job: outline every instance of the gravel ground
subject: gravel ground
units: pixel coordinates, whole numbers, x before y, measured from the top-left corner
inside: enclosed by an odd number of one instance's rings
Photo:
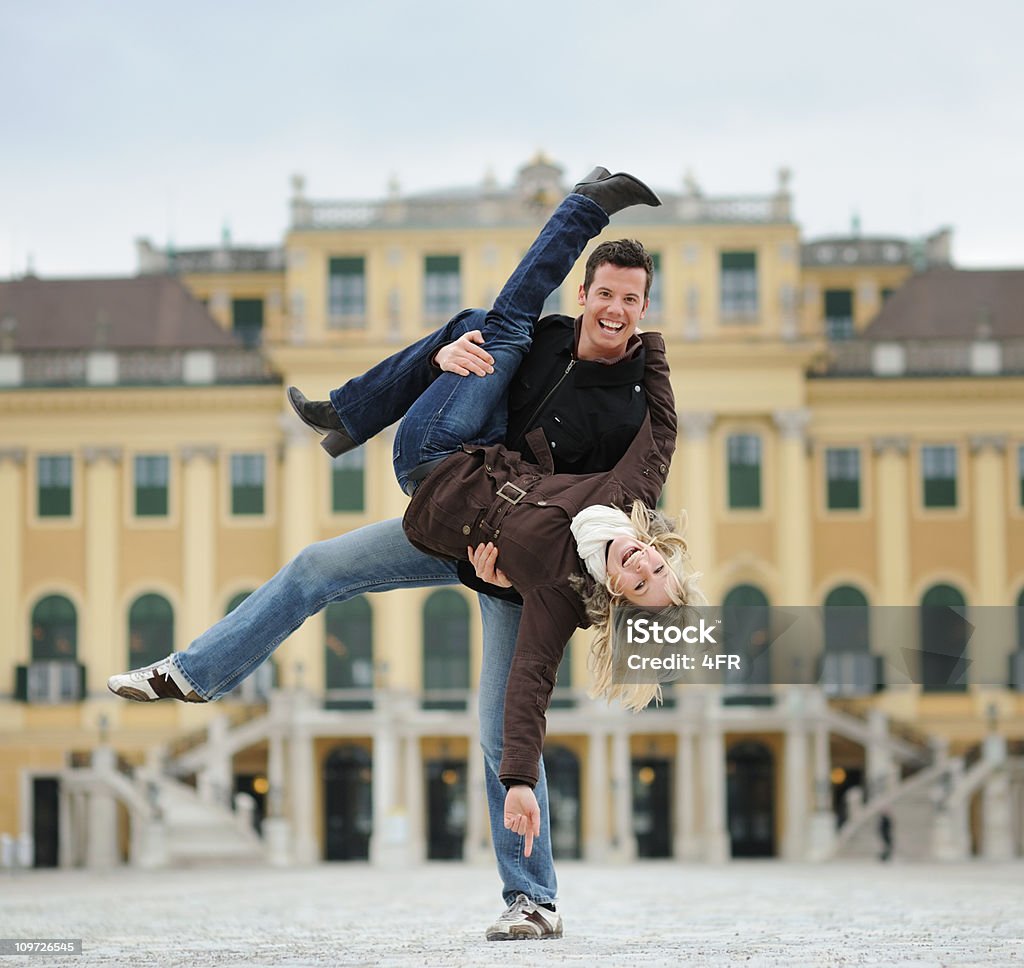
[[[83,957],[47,956],[0,958],[0,964],[141,966],[383,966],[599,965],[802,966],[1024,966],[1024,864],[914,864],[838,863],[820,866],[738,861],[722,866],[645,862],[623,867],[559,864],[565,938],[543,942],[487,943],[483,932],[503,908],[493,871],[460,864],[429,864],[403,871],[375,869],[361,864],[333,864],[304,869],[214,868],[152,872],[29,871],[0,876],[0,935],[9,938],[83,938]]]

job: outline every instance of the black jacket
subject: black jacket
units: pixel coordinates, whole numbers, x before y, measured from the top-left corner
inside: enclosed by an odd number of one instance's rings
[[[623,456],[643,424],[648,409],[644,387],[645,352],[642,346],[630,358],[611,365],[574,359],[575,319],[562,315],[550,315],[537,322],[531,348],[512,381],[509,392],[509,420],[505,443],[506,449],[520,452],[530,463],[539,461],[524,437],[532,428],[542,428],[553,458],[555,473],[582,474],[610,471]],[[460,561],[457,574],[464,585],[489,595],[520,603],[522,599],[514,589],[499,588],[479,580],[469,562]]]

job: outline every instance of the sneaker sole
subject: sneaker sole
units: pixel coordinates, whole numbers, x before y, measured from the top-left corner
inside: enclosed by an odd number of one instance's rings
[[[561,928],[541,935],[523,926],[512,927],[508,932],[487,932],[486,941],[510,941],[560,939],[563,935]]]
[[[108,684],[108,690],[119,697],[139,702],[151,702],[155,701],[145,693],[132,687],[122,686],[116,689]]]

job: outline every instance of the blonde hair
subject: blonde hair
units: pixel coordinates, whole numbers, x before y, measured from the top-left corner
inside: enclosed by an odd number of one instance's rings
[[[659,684],[622,684],[613,682],[612,609],[624,600],[610,580],[604,585],[577,579],[572,583],[584,602],[588,617],[596,630],[588,659],[593,682],[589,693],[592,698],[618,699],[628,709],[638,713],[654,700],[661,703],[661,689]],[[630,516],[631,523],[638,539],[658,550],[676,581],[667,585],[673,605],[700,605],[708,603],[698,585],[700,574],[693,571],[685,537],[686,511],[681,512],[678,530],[675,522],[638,500],[633,504]]]

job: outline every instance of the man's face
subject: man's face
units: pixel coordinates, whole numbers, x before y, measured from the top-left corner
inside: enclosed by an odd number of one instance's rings
[[[580,285],[578,299],[579,305],[583,307],[582,324],[578,350],[579,358],[584,360],[615,359],[622,356],[629,340],[646,311],[648,302],[644,295],[647,278],[644,268],[626,268],[603,262],[596,270],[588,292]]]

